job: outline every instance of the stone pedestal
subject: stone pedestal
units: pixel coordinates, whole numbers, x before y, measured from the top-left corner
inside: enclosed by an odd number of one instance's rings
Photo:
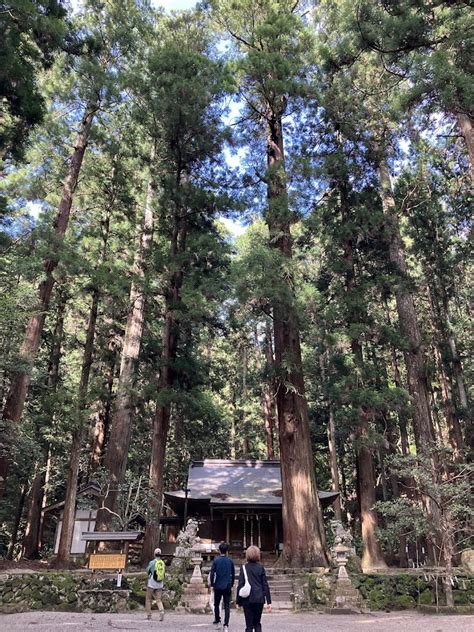
[[[331,601],[331,607],[325,610],[329,614],[353,614],[362,612],[363,605],[363,601],[359,591],[354,588],[349,577],[337,577],[336,586]]]
[[[209,602],[209,598],[208,591],[204,583],[201,571],[202,560],[201,556],[197,556],[192,559],[194,566],[194,571],[189,583],[185,587],[180,604],[176,611],[182,611],[203,614],[210,611]]]
[[[338,573],[335,588],[331,600],[331,607],[326,609],[326,613],[331,614],[353,614],[362,612],[363,604],[362,598],[358,590],[354,588],[347,572],[346,566],[351,548],[341,541],[332,548],[333,558],[338,566]]]

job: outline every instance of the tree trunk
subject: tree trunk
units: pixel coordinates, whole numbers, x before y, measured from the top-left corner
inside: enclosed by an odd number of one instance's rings
[[[429,400],[429,391],[422,340],[405,259],[404,248],[400,234],[398,218],[392,192],[391,183],[388,167],[385,157],[380,157],[378,165],[382,203],[386,222],[387,234],[389,245],[389,258],[399,277],[395,294],[401,335],[406,342],[408,347],[405,353],[408,381],[408,389],[411,397],[413,408],[413,422],[416,446],[419,454],[428,454],[434,445],[434,433]]]
[[[72,439],[70,456],[68,463],[66,482],[66,491],[59,545],[55,563],[57,567],[67,566],[69,562],[75,522],[75,515],[77,492],[77,485],[80,466],[80,454],[83,443],[84,435],[81,427],[74,431]]]
[[[275,457],[274,440],[274,431],[276,415],[275,398],[275,392],[274,381],[271,377],[267,377],[262,386],[263,408],[265,437],[267,452],[267,458],[272,461]],[[273,349],[270,326],[266,321],[265,326],[264,344],[265,370],[267,374],[272,375],[274,359],[273,354]]]
[[[119,486],[123,484],[126,470],[133,423],[133,412],[135,397],[134,389],[144,323],[146,295],[145,287],[147,263],[152,243],[153,223],[153,185],[150,177],[146,193],[143,222],[140,233],[139,242],[133,268],[134,277],[139,278],[139,283],[133,281],[130,290],[129,309],[121,358],[120,371],[116,394],[114,413],[111,422],[111,430],[104,465],[110,487],[107,495],[103,500],[104,509],[99,510],[95,530],[104,531],[109,530],[113,515],[110,511],[115,512]]]
[[[374,506],[376,501],[372,451],[367,443],[369,438],[369,420],[367,414],[362,414],[357,432],[358,443],[357,450],[357,468],[359,497],[361,516],[362,538],[363,542],[362,567],[364,571],[387,568],[380,549],[376,535],[378,524],[377,516]]]
[[[362,566],[364,570],[386,568],[386,564],[377,539],[378,517],[374,506],[376,501],[375,488],[373,446],[369,445],[369,421],[374,418],[374,411],[363,406],[359,406],[357,425],[355,429],[356,442],[356,460],[357,482],[363,547]],[[355,327],[363,325],[367,315],[364,308],[359,307],[353,299],[360,291],[357,286],[356,271],[355,236],[349,233],[342,242],[345,270],[346,305],[345,306],[347,331]],[[356,388],[364,388],[366,380],[365,364],[363,354],[363,349],[359,338],[352,334],[350,342],[350,346],[357,378]],[[335,183],[339,192],[342,221],[349,225],[351,220],[350,193],[350,184],[346,176],[340,176]],[[339,139],[340,148],[342,152],[342,139]]]
[[[328,436],[328,442],[330,462],[332,490],[340,494],[339,473],[337,454],[336,432],[335,429],[334,416],[332,406],[330,403],[329,414],[329,421],[327,430]],[[342,521],[342,512],[340,495],[334,503],[335,520]]]
[[[445,546],[443,551],[446,574],[444,581],[444,588],[447,606],[453,608],[454,606],[454,598],[452,586],[453,569],[454,545],[454,536],[455,530],[452,522],[450,510],[446,508],[443,521]]]
[[[299,325],[294,303],[294,291],[292,275],[287,269],[291,264],[292,256],[291,217],[287,194],[281,114],[270,111],[267,117],[267,149],[268,165],[267,196],[268,200],[267,221],[270,238],[270,246],[278,252],[282,260],[281,273],[278,282],[281,286],[280,296],[273,299],[273,313],[275,356],[275,367],[277,376],[276,395],[279,429],[282,486],[283,552],[280,564],[295,567],[327,566],[328,562],[321,505],[317,493],[301,356]]]
[[[99,287],[95,287],[92,293],[92,299],[88,322],[78,393],[76,413],[77,417],[75,429],[73,433],[71,450],[68,467],[65,501],[62,526],[57,556],[55,562],[57,566],[67,565],[69,561],[75,521],[77,489],[80,469],[80,454],[87,435],[88,430],[86,417],[87,397],[91,369],[93,360],[94,346],[99,304],[101,294]],[[102,246],[98,264],[98,268],[102,265],[106,257],[110,226],[110,208],[108,208],[102,224]]]
[[[474,183],[474,133],[472,121],[471,117],[467,114],[463,112],[458,112],[457,115],[458,124],[462,135],[464,139],[466,146],[471,173],[471,178]]]
[[[448,305],[448,300],[443,289],[439,290],[434,277],[430,270],[426,268],[425,275],[428,280],[428,294],[431,310],[432,321],[438,335],[435,345],[435,354],[440,382],[443,403],[448,431],[448,438],[454,453],[454,458],[456,462],[462,461],[464,457],[465,445],[461,426],[454,403],[453,390],[451,379],[455,379],[458,386],[458,394],[462,395],[461,406],[466,417],[467,401],[462,374],[462,368],[449,322]],[[459,390],[460,382],[462,386]]]
[[[3,424],[6,430],[7,442],[13,438],[14,427],[20,420],[22,415],[30,380],[30,370],[37,353],[55,279],[53,274],[60,260],[60,247],[68,225],[73,196],[78,180],[86,148],[93,119],[99,107],[99,95],[88,104],[78,132],[68,172],[64,184],[56,218],[54,224],[54,240],[51,246],[50,253],[44,262],[44,278],[39,287],[38,300],[34,315],[29,320],[19,354],[19,368],[13,376],[3,411]],[[3,492],[9,467],[9,461],[8,456],[0,456],[0,498]],[[5,454],[9,454],[8,445]]]
[[[327,432],[328,442],[329,460],[331,475],[331,489],[339,494],[339,495],[333,504],[336,520],[342,521],[342,506],[340,494],[340,487],[337,444],[333,402],[328,400],[328,419]],[[320,361],[321,379],[323,386],[327,384],[326,367],[329,356],[328,348],[324,353],[320,355]]]
[[[179,210],[174,215],[174,223],[170,247],[170,266],[172,270],[168,286],[165,290],[165,315],[162,338],[162,351],[161,366],[158,384],[158,400],[153,424],[152,439],[152,450],[149,475],[149,490],[151,494],[150,498],[145,535],[142,552],[142,561],[152,559],[154,549],[159,542],[166,453],[166,445],[170,422],[170,392],[173,386],[175,373],[174,364],[176,357],[179,335],[179,323],[177,315],[179,311],[181,300],[181,291],[184,275],[183,262],[179,260],[186,250],[187,227],[185,219]]]
[[[40,527],[42,504],[44,491],[45,473],[45,469],[43,463],[37,462],[35,468],[35,472],[33,481],[30,492],[29,505],[27,521],[23,543],[23,548],[22,557],[29,559],[39,559],[39,543]]]
[[[17,542],[19,526],[20,524],[25,502],[27,490],[27,486],[23,484],[21,490],[14,521],[13,523],[11,536],[6,556],[6,560],[13,561],[13,555],[15,546]]]
[[[52,459],[51,446],[48,446],[47,457],[43,490],[41,510],[38,533],[38,550],[41,551],[43,546],[43,536],[45,519],[44,510],[48,503],[49,499],[49,487],[51,475],[52,467]]]
[[[47,381],[49,388],[56,391],[59,381],[60,362],[62,355],[62,350],[64,331],[64,322],[66,311],[67,302],[69,298],[65,282],[62,282],[61,286],[57,289],[58,301],[56,315],[56,319],[51,350],[48,363],[48,376]]]
[[[454,406],[452,401],[451,386],[445,372],[440,352],[436,344],[434,350],[441,390],[441,395],[443,403],[448,434],[448,439],[453,451],[454,462],[459,462],[463,460],[464,454],[464,444],[461,430]]]
[[[50,447],[43,451],[42,458],[36,464],[33,482],[30,493],[29,505],[26,528],[23,543],[22,557],[29,559],[39,559],[40,539],[42,524],[42,511],[44,504],[46,480],[46,475],[50,461]],[[48,364],[48,375],[45,381],[47,387],[52,393],[56,392],[59,380],[60,362],[61,358],[64,328],[64,321],[68,296],[64,279],[57,291],[58,299],[56,313],[56,318]],[[54,432],[54,415],[52,422]]]
[[[274,421],[272,411],[272,395],[268,386],[269,385],[263,385],[263,407],[264,425],[267,459],[272,460],[275,458],[274,449],[273,426]]]
[[[382,204],[386,225],[389,260],[399,277],[395,292],[400,332],[407,346],[404,352],[407,371],[408,390],[410,395],[413,411],[413,427],[417,453],[431,460],[433,481],[437,479],[437,464],[433,452],[435,445],[435,436],[431,411],[428,381],[425,363],[425,352],[423,347],[409,275],[405,259],[404,247],[400,233],[399,224],[387,161],[382,149],[378,146],[378,171]],[[439,512],[434,502],[427,496],[423,496],[423,502],[427,515],[434,522],[435,528],[439,533]],[[433,542],[430,547],[433,558]]]
[[[242,349],[242,380],[241,403],[240,426],[240,432],[242,436],[242,444],[243,458],[249,459],[250,447],[248,433],[248,429],[246,426],[246,408],[248,396],[247,378],[248,370],[248,353],[247,342],[244,341]]]
[[[397,413],[398,424],[400,436],[400,444],[402,455],[407,456],[410,452],[410,447],[408,433],[408,426],[406,414],[403,410],[398,410]],[[393,377],[396,387],[400,389],[403,388],[399,365],[396,347],[392,344],[390,346],[390,354]],[[391,328],[392,326],[389,308],[385,300],[384,303],[387,325]]]
[[[96,470],[101,466],[106,445],[112,410],[113,394],[113,390],[117,360],[117,354],[115,350],[115,335],[111,344],[110,341],[108,347],[110,354],[110,360],[106,367],[106,375],[104,381],[104,385],[106,393],[105,400],[98,401],[98,409],[95,414],[92,424],[91,453],[88,478],[91,478]]]
[[[458,391],[459,400],[464,414],[468,416],[469,406],[463,372],[462,364],[457,350],[457,346],[453,335],[449,332],[448,338],[448,342],[452,358],[453,370],[456,380]],[[468,417],[466,420],[469,421]]]

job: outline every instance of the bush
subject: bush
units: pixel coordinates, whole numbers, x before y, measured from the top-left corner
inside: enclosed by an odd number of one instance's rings
[[[420,605],[431,605],[435,602],[434,601],[432,593],[429,589],[427,589],[420,593],[419,600]]]
[[[403,610],[406,609],[415,609],[417,605],[416,601],[412,596],[408,595],[402,595],[395,597],[393,603],[395,608]]]
[[[384,610],[388,607],[389,603],[389,598],[386,596],[381,588],[371,589],[368,595],[368,602],[370,609],[375,610]]]
[[[457,605],[469,605],[471,604],[471,600],[468,592],[462,591],[455,591],[453,592],[454,604]]]
[[[309,575],[308,578],[308,591],[309,601],[311,606],[325,605],[329,602],[331,591],[330,587],[325,579]]]

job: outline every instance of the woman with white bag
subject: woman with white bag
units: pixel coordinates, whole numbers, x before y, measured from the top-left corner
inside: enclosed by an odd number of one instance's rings
[[[245,632],[262,632],[261,620],[263,609],[266,602],[267,606],[267,611],[271,613],[271,596],[265,570],[260,561],[260,549],[255,546],[250,546],[246,552],[246,564],[241,566],[237,590],[237,607],[243,606],[246,624],[246,628]]]

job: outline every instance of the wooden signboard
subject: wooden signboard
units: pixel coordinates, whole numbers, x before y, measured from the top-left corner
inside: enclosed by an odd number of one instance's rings
[[[120,570],[125,569],[127,556],[126,554],[106,553],[99,554],[91,554],[89,561],[89,569],[94,570]]]

